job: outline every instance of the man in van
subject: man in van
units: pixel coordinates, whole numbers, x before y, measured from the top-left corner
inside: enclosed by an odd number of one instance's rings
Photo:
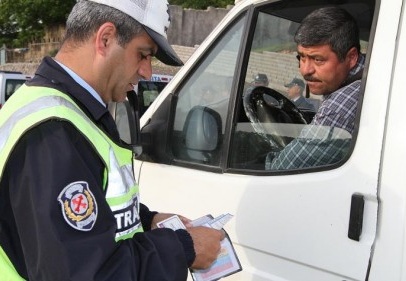
[[[356,111],[360,93],[361,79],[365,58],[360,52],[359,30],[355,19],[346,11],[337,7],[325,7],[314,11],[304,19],[296,32],[294,39],[297,44],[297,49],[299,64],[299,69],[312,94],[323,96],[323,100],[317,112],[310,125],[305,127],[297,138],[291,142],[280,152],[268,154],[265,165],[265,169],[280,170],[319,166],[338,162],[345,156],[349,146],[349,140],[342,138],[332,139],[333,129],[340,129],[344,133],[352,134],[354,129]]]

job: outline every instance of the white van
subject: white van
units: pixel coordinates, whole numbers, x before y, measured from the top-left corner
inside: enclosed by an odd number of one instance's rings
[[[281,281],[341,281],[345,280],[392,281],[406,280],[406,35],[406,0],[246,0],[238,3],[190,58],[141,118],[141,136],[143,153],[135,160],[135,173],[140,187],[142,201],[153,210],[178,213],[193,219],[209,213],[214,216],[230,212],[235,217],[224,227],[233,242],[243,270],[224,280]],[[283,86],[294,77],[299,77],[293,35],[300,21],[314,9],[331,4],[338,5],[349,11],[359,22],[363,50],[366,54],[366,67],[362,80],[362,97],[359,104],[355,134],[339,136],[349,142],[348,148],[335,163],[303,169],[279,171],[264,170],[264,156],[286,145],[305,124],[299,122],[285,123],[283,119],[270,122],[251,122],[244,109],[243,94],[256,73],[266,73],[269,78],[269,92],[275,100],[276,108],[283,111]],[[217,93],[207,95],[207,88]]]
[[[1,71],[0,69],[0,109],[12,94],[23,84],[29,79],[31,78],[31,76],[22,74],[21,72],[7,71]]]

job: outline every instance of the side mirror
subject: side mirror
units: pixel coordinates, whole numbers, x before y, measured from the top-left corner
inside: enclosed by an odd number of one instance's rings
[[[220,115],[215,111],[207,107],[201,106],[196,106],[189,112],[183,129],[184,145],[189,158],[193,159],[208,162],[213,153],[217,150],[220,142],[221,128],[222,124]]]

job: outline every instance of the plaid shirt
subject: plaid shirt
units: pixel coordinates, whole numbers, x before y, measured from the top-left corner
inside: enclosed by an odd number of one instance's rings
[[[319,166],[335,163],[343,158],[347,154],[355,124],[356,111],[360,93],[361,80],[357,80],[344,86],[332,93],[325,96],[323,101],[315,116],[310,124],[304,127],[298,138],[289,143],[284,149],[278,152],[268,153],[265,164],[265,169],[280,170]],[[365,61],[365,57],[361,54],[356,65],[350,72],[347,81],[350,80],[363,71]]]

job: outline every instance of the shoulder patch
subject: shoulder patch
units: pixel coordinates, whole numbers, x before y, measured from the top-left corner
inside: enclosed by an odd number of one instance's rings
[[[98,212],[97,207],[97,203],[94,196],[90,190],[87,182],[81,181],[77,181],[79,182],[74,182],[65,187],[59,195],[58,200],[61,206],[63,216],[65,220],[69,225],[75,229],[82,231],[90,231],[93,227],[96,221],[97,216]]]

